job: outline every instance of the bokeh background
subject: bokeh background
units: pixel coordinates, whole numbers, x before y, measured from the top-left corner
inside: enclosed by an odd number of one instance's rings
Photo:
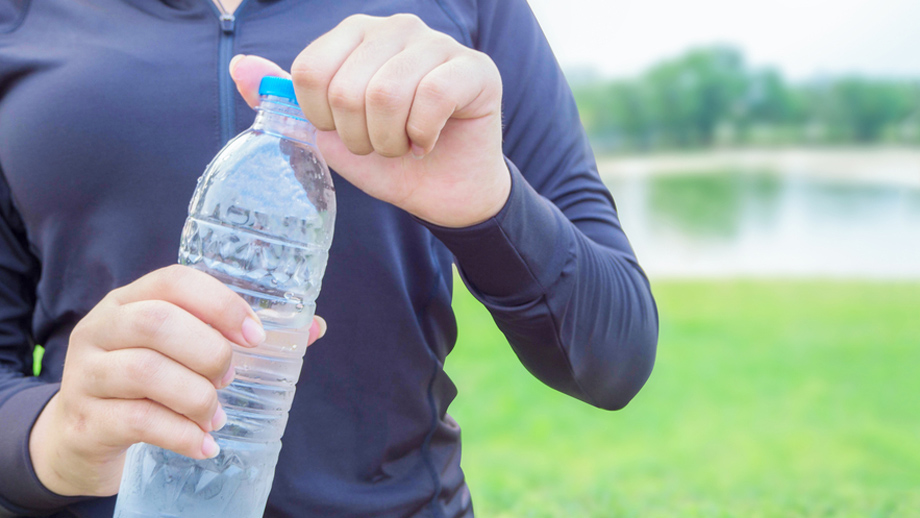
[[[778,0],[767,2],[645,0],[530,0],[570,82],[598,159],[599,171],[615,197],[622,222],[651,281],[662,318],[658,360],[648,385],[624,411],[600,411],[544,387],[524,370],[485,310],[456,282],[455,304],[461,336],[445,367],[461,391],[450,412],[463,427],[463,464],[479,516],[501,517],[920,517],[920,204],[920,3],[915,0]]]

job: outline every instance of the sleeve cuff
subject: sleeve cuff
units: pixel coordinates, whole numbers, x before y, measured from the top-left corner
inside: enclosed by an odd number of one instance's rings
[[[571,240],[560,211],[531,187],[514,164],[505,158],[513,181],[509,197],[504,207],[492,218],[476,225],[462,228],[448,228],[421,221],[454,255],[461,273],[472,291],[481,298],[505,306],[524,304],[541,297],[560,275],[571,253]]]
[[[15,516],[29,516],[51,511],[85,499],[81,497],[65,497],[52,492],[43,486],[33,469],[29,448],[29,438],[33,425],[49,400],[60,388],[59,383],[32,386],[16,393],[0,406],[0,423],[3,423],[3,430],[0,436],[0,483],[3,492],[0,496],[0,517],[5,511]]]

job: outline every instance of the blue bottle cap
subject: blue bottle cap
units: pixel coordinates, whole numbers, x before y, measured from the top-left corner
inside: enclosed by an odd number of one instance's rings
[[[285,78],[272,76],[266,76],[261,79],[259,90],[259,95],[270,95],[288,99],[296,105],[297,101],[292,81],[293,80]]]

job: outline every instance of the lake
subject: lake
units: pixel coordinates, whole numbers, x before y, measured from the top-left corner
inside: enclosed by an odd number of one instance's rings
[[[696,277],[815,277],[901,279],[920,279],[920,150],[789,150],[719,152],[677,156],[617,158],[598,161],[601,174],[616,199],[621,221],[645,270],[651,278]]]

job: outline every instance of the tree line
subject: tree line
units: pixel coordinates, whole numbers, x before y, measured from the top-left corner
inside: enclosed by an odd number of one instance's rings
[[[677,58],[656,65],[634,80],[574,80],[573,89],[586,130],[598,151],[620,151],[695,148],[715,146],[812,144],[817,145],[889,143],[920,144],[920,80],[871,79],[856,76],[814,80],[797,84],[788,83],[775,68],[750,69],[737,49],[719,46],[692,50]]]

